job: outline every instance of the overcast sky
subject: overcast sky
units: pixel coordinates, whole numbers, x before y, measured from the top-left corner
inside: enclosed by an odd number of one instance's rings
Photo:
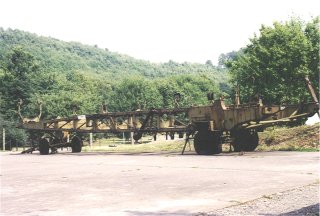
[[[171,59],[178,62],[195,62],[204,63],[210,59],[215,64],[220,54],[236,50],[246,45],[255,32],[259,31],[261,24],[272,25],[273,21],[285,21],[294,16],[298,16],[307,21],[319,14],[319,0],[293,0],[289,1],[273,0],[163,0],[0,0],[0,27],[24,30],[44,36],[49,36],[66,41],[76,41],[86,44],[93,45],[97,44],[100,48],[107,48],[111,51],[127,54],[136,58],[148,60],[152,62],[165,62]]]

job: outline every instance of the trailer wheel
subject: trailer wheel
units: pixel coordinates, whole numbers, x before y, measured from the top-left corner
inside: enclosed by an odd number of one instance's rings
[[[81,139],[77,136],[74,136],[71,141],[71,145],[72,151],[73,153],[77,153],[81,152],[83,143]]]
[[[47,139],[43,138],[42,138],[39,143],[39,149],[40,155],[48,155],[49,153],[49,143]]]
[[[244,130],[236,130],[238,131],[234,131],[232,135],[234,138],[235,139],[233,143],[232,143],[235,152],[246,151],[251,152],[249,151],[254,151],[258,145],[259,141],[258,133],[256,131]]]
[[[248,141],[246,146],[245,144],[245,149],[243,150],[248,151],[254,151],[257,147],[259,143],[259,140],[258,133],[254,131],[255,132],[249,132],[247,140]]]
[[[203,131],[199,131],[195,134],[194,139],[194,147],[197,154],[202,155],[209,155],[218,154],[222,152],[221,137],[221,133],[219,132]]]

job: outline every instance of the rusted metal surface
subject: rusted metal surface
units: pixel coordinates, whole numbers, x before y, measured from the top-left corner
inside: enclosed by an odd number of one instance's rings
[[[293,121],[299,118],[311,116],[318,111],[318,103],[314,102],[305,104],[281,106],[277,105],[267,106],[260,104],[247,104],[226,106],[222,100],[216,100],[213,104],[205,106],[197,106],[185,108],[170,109],[157,109],[126,112],[119,112],[100,114],[94,114],[73,116],[68,118],[61,118],[49,120],[45,120],[38,122],[29,122],[21,124],[20,127],[24,129],[48,131],[62,131],[88,133],[131,132],[169,132],[186,132],[188,124],[195,124],[207,122],[211,131],[229,131],[235,128],[253,128],[280,122]],[[185,114],[188,119],[185,123],[176,119],[178,114]]]
[[[241,128],[251,128],[260,126],[261,127],[269,125],[273,123],[283,122],[288,121],[294,121],[299,118],[312,116],[318,109],[318,103],[314,102],[310,103],[295,105],[280,106],[278,105],[269,106],[265,106],[259,103],[257,104],[247,104],[226,106],[223,101],[219,100],[208,106],[192,107],[189,111],[189,118],[192,123],[205,122],[210,122],[210,127],[212,131],[216,130],[225,131],[230,131],[236,127]]]
[[[185,130],[186,126],[180,121],[176,121],[172,119],[175,115],[182,114],[187,114],[190,108],[178,108],[173,110],[165,109],[160,109],[144,110],[125,112],[119,112],[100,114],[93,114],[73,116],[68,118],[60,118],[49,120],[45,120],[38,122],[34,122],[24,123],[20,125],[21,128],[28,129],[48,131],[66,131],[70,132],[93,133],[123,132],[135,132],[141,130],[143,132],[180,132]],[[146,118],[151,112],[152,114],[152,118]]]

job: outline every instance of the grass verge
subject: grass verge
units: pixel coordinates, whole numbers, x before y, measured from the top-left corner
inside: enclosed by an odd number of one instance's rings
[[[287,127],[281,127],[269,128],[263,132],[259,134],[260,140],[259,145],[256,150],[259,151],[304,151],[308,152],[313,151],[319,151],[319,128],[320,124],[319,123],[312,126],[308,126],[306,125],[289,128]]]

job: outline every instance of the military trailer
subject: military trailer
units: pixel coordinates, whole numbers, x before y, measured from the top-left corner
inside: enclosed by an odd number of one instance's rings
[[[82,133],[130,133],[131,142],[137,141],[142,138],[143,133],[153,134],[155,138],[158,133],[169,135],[172,139],[175,134],[186,134],[186,144],[190,139],[194,139],[194,147],[197,154],[202,155],[207,155],[218,154],[222,152],[222,143],[230,142],[235,152],[244,151],[254,151],[258,145],[259,141],[258,132],[269,126],[280,124],[291,123],[312,116],[319,111],[319,105],[318,100],[309,80],[306,78],[308,89],[311,96],[312,96],[313,102],[290,105],[264,105],[259,97],[253,102],[245,104],[240,104],[239,95],[239,91],[236,95],[235,104],[226,106],[222,97],[217,100],[213,100],[212,94],[207,94],[210,104],[205,106],[193,106],[184,108],[139,110],[127,112],[108,112],[103,104],[99,114],[75,115],[71,117],[46,120],[40,120],[41,113],[36,120],[23,118],[21,114],[22,123],[19,127],[30,131],[33,139],[37,144],[22,153],[29,153],[36,150],[40,150],[40,154],[47,154],[56,152],[58,148],[65,147],[71,147],[73,152],[81,152],[83,141],[77,134]]]

